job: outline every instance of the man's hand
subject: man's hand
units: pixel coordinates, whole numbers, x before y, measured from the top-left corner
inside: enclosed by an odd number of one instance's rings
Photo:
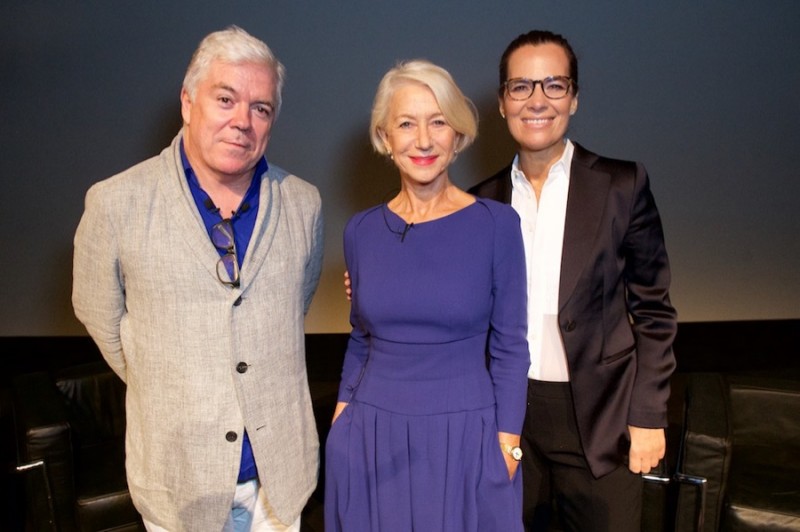
[[[344,271],[344,279],[345,293],[348,301],[352,301],[352,294],[351,283],[348,271]]]
[[[664,428],[659,428],[655,429],[636,427],[628,425],[631,441],[629,456],[629,467],[630,471],[637,474],[642,473],[644,474],[649,473],[652,468],[656,467],[665,454],[666,446]]]

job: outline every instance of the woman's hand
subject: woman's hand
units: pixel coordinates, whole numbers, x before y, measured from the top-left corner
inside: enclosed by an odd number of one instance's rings
[[[664,458],[666,449],[665,432],[662,428],[653,429],[636,427],[628,425],[631,440],[631,444],[629,454],[629,469],[636,474],[646,474],[658,465],[659,461]]]
[[[520,436],[514,434],[502,432],[498,432],[498,438],[501,449],[508,471],[509,479],[512,479],[519,466],[520,462],[515,460],[506,450],[507,447],[518,447],[520,444]]]
[[[333,417],[331,424],[335,423],[336,420],[349,403],[345,402],[337,402],[334,412]]]

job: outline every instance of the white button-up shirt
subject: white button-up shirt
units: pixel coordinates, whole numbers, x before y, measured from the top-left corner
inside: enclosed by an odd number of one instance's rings
[[[528,315],[528,339],[531,362],[528,377],[537,380],[563,382],[570,380],[566,356],[558,324],[558,305],[561,263],[571,162],[575,146],[567,139],[563,156],[551,167],[542,189],[538,203],[532,186],[519,167],[519,155],[512,162],[512,206],[520,215],[527,265]]]

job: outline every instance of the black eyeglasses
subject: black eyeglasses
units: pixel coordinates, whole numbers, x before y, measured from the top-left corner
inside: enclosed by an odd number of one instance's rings
[[[225,251],[225,254],[221,256],[217,263],[217,272],[218,278],[223,284],[238,288],[240,284],[239,272],[233,228],[230,219],[226,218],[214,225],[211,231],[211,238],[214,245],[219,249]]]
[[[515,78],[507,80],[504,84],[506,93],[512,100],[523,101],[531,97],[537,84],[541,84],[544,95],[550,99],[560,99],[565,97],[569,92],[572,82],[571,78],[564,76],[553,76],[540,80],[533,80],[525,78]]]

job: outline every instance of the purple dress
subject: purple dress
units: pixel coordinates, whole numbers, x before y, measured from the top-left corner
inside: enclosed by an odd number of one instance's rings
[[[445,217],[409,226],[383,204],[358,214],[348,222],[344,236],[345,257],[353,288],[351,323],[353,328],[345,357],[338,400],[350,403],[332,426],[326,444],[325,520],[327,532],[405,532],[414,531],[473,532],[521,532],[521,469],[510,481],[497,437],[498,431],[520,434],[524,417],[529,356],[526,338],[526,269],[518,216],[510,206],[480,198],[475,203]]]

